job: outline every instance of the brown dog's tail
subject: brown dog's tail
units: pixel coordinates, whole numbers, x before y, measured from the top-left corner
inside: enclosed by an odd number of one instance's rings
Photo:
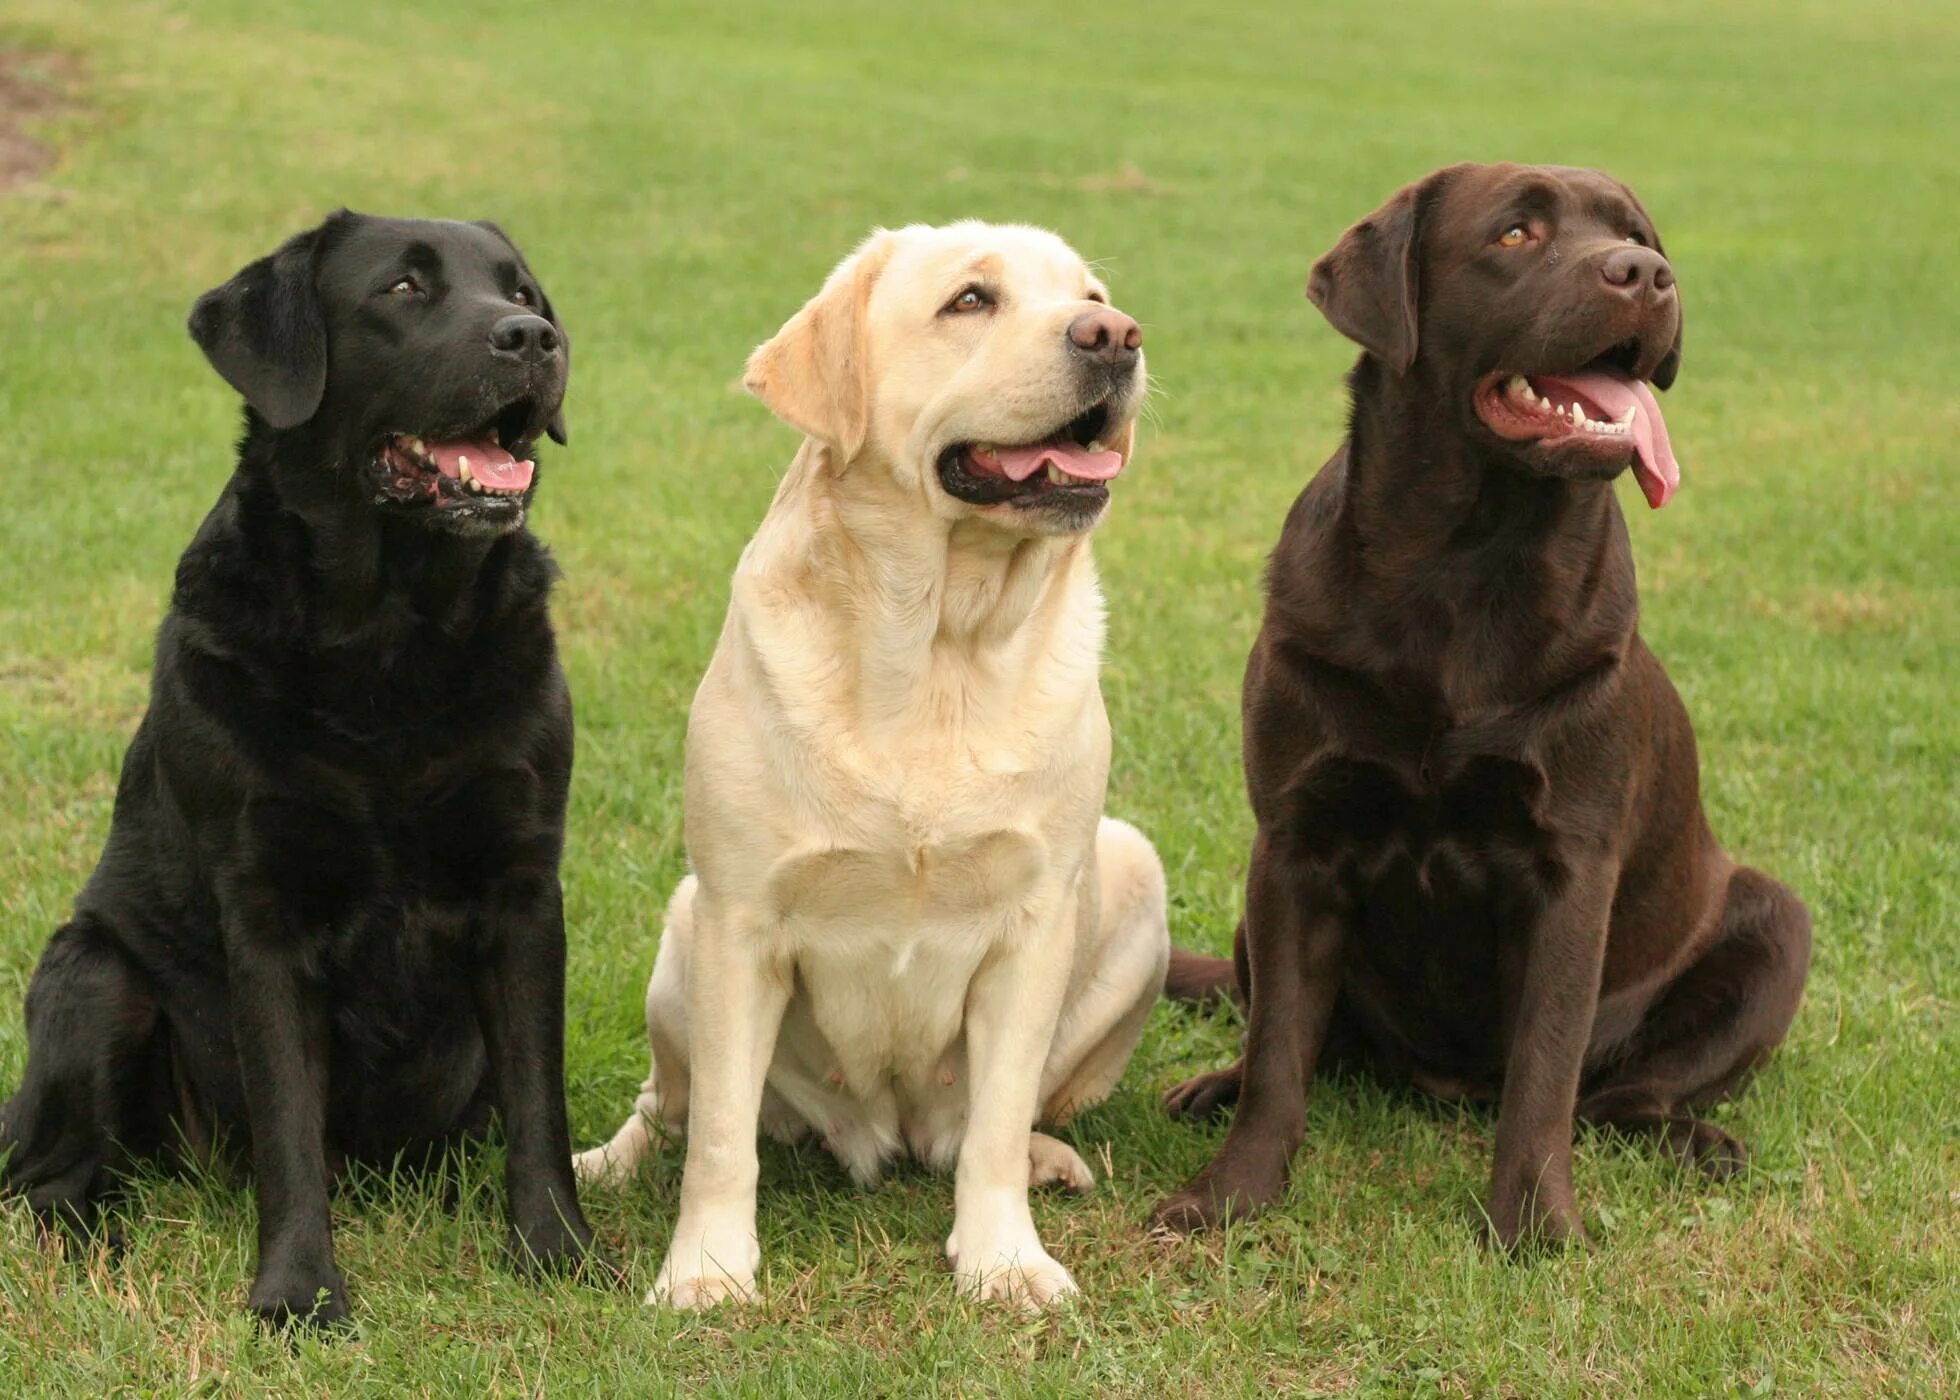
[[[1208,956],[1173,947],[1164,985],[1164,995],[1170,1000],[1192,1004],[1241,999],[1233,958]]]

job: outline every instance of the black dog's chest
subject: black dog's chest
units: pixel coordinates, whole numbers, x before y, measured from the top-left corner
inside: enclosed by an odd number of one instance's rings
[[[1304,769],[1293,789],[1292,843],[1298,858],[1321,869],[1347,923],[1348,996],[1362,1022],[1422,1063],[1459,1070],[1490,1061],[1500,1043],[1500,989],[1507,956],[1520,950],[1563,877],[1553,834],[1543,820],[1547,778],[1535,764],[1494,754],[1440,758],[1433,752],[1411,765],[1341,756],[1323,757]]]

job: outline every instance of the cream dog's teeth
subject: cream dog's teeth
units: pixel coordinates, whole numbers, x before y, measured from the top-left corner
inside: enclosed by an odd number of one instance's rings
[[[1069,479],[1059,466],[1051,463],[1047,466],[1047,479],[1052,484],[1063,484]]]
[[[1094,440],[1088,444],[1088,451],[1099,453],[1108,450],[1105,445],[1101,440]]]

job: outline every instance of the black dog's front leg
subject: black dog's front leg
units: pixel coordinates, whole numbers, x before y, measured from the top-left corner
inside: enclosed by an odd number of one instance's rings
[[[507,1150],[507,1183],[512,1252],[521,1267],[563,1268],[577,1265],[593,1254],[593,1235],[579,1208],[573,1175],[563,1072],[563,1001],[565,942],[561,889],[555,875],[514,883],[499,894],[489,922],[489,944],[475,981],[476,1003],[497,1088],[498,1104]]]
[[[284,1326],[296,1320],[324,1326],[342,1323],[347,1317],[346,1289],[333,1261],[325,1143],[325,1115],[330,1055],[330,1021],[321,990],[303,973],[300,948],[281,937],[276,919],[251,919],[226,931],[229,988],[234,1032],[249,1122],[259,1210],[259,1261],[247,1306],[269,1325]]]

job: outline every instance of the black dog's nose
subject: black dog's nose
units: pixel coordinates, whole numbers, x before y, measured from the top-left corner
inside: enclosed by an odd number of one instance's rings
[[[500,319],[491,327],[490,338],[493,349],[503,353],[514,354],[529,362],[536,362],[556,354],[560,347],[560,336],[551,322],[535,314],[513,314]]]
[[[1117,368],[1127,368],[1136,362],[1141,341],[1140,327],[1134,319],[1112,307],[1078,315],[1068,326],[1068,340],[1074,349]]]
[[[1672,289],[1674,277],[1668,261],[1657,251],[1647,246],[1629,245],[1615,250],[1606,257],[1601,266],[1602,276],[1609,286],[1635,297],[1653,297]]]

